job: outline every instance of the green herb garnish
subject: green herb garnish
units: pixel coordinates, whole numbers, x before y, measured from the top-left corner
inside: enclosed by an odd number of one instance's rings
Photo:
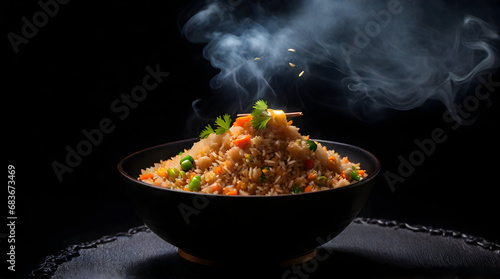
[[[207,138],[210,134],[215,133],[215,132],[209,123],[202,131],[199,136],[202,140],[203,139]]]
[[[229,114],[224,114],[224,115],[217,117],[215,123],[216,128],[215,131],[209,123],[202,131],[199,136],[202,140],[203,139],[207,138],[210,134],[215,133],[218,135],[222,134],[229,130],[231,126],[231,121],[232,121]]]
[[[259,116],[265,113],[267,114],[267,102],[263,100],[259,100],[254,104],[253,109],[251,114],[254,118],[255,117]]]
[[[253,109],[251,114],[253,118],[252,117],[251,123],[254,128],[259,130],[264,129],[267,127],[267,123],[271,118],[271,116],[267,110],[267,103],[263,100],[259,100],[254,104]]]
[[[224,114],[222,117],[220,116],[216,118],[215,125],[219,127],[217,129],[216,127],[215,133],[219,135],[224,133],[230,129],[231,125],[231,119],[229,114]]]

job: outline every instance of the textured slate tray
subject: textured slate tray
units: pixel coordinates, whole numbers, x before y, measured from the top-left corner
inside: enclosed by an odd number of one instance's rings
[[[483,278],[500,278],[500,245],[480,238],[452,231],[421,226],[413,226],[402,222],[363,218],[357,218],[339,236],[319,247],[315,258],[305,263],[284,267],[263,267],[258,258],[239,267],[212,267],[195,264],[182,259],[177,252],[177,248],[165,242],[152,233],[144,226],[131,229],[127,232],[103,237],[97,240],[68,247],[56,255],[48,256],[31,274],[31,278],[114,278],[291,278],[331,278],[338,275],[373,277],[386,277],[443,276],[479,276]]]

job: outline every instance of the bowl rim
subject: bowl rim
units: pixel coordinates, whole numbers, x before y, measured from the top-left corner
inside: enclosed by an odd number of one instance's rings
[[[360,147],[345,143],[320,139],[312,139],[310,140],[345,146],[359,150],[376,160],[376,166],[374,171],[362,180],[342,187],[318,191],[294,194],[264,195],[238,195],[234,196],[230,195],[218,195],[196,192],[184,191],[173,189],[159,187],[139,180],[128,174],[123,168],[123,162],[140,153],[167,145],[181,144],[182,143],[191,142],[195,143],[199,138],[189,138],[187,139],[179,140],[156,145],[139,150],[121,159],[117,165],[117,169],[123,177],[133,182],[156,190],[154,191],[165,191],[188,195],[203,196],[210,198],[264,198],[268,199],[273,198],[281,198],[295,196],[293,197],[312,195],[317,195],[328,192],[336,191],[340,191],[356,187],[359,187],[367,183],[375,178],[381,170],[381,163],[377,157],[372,153]]]

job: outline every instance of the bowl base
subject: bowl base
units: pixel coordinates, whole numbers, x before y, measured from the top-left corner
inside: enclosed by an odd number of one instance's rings
[[[267,262],[271,265],[288,266],[298,264],[309,261],[315,257],[317,251],[316,248],[303,254],[289,258],[279,259],[272,261]],[[224,266],[230,263],[227,262],[198,257],[188,253],[179,248],[178,249],[178,254],[184,259],[191,262],[203,265],[210,266]]]

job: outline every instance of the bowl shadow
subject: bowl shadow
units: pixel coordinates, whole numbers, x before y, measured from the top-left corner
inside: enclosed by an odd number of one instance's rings
[[[429,271],[425,272],[408,269],[403,267],[381,262],[376,258],[348,251],[330,250],[320,247],[317,249],[317,255],[312,259],[303,263],[286,266],[278,266],[264,265],[260,263],[258,258],[252,261],[243,262],[239,265],[223,266],[209,266],[193,263],[182,258],[178,253],[153,256],[131,266],[126,270],[127,278],[241,278],[286,278],[290,279],[305,278],[331,278],[336,275],[367,278],[408,278],[418,275],[431,275]]]

